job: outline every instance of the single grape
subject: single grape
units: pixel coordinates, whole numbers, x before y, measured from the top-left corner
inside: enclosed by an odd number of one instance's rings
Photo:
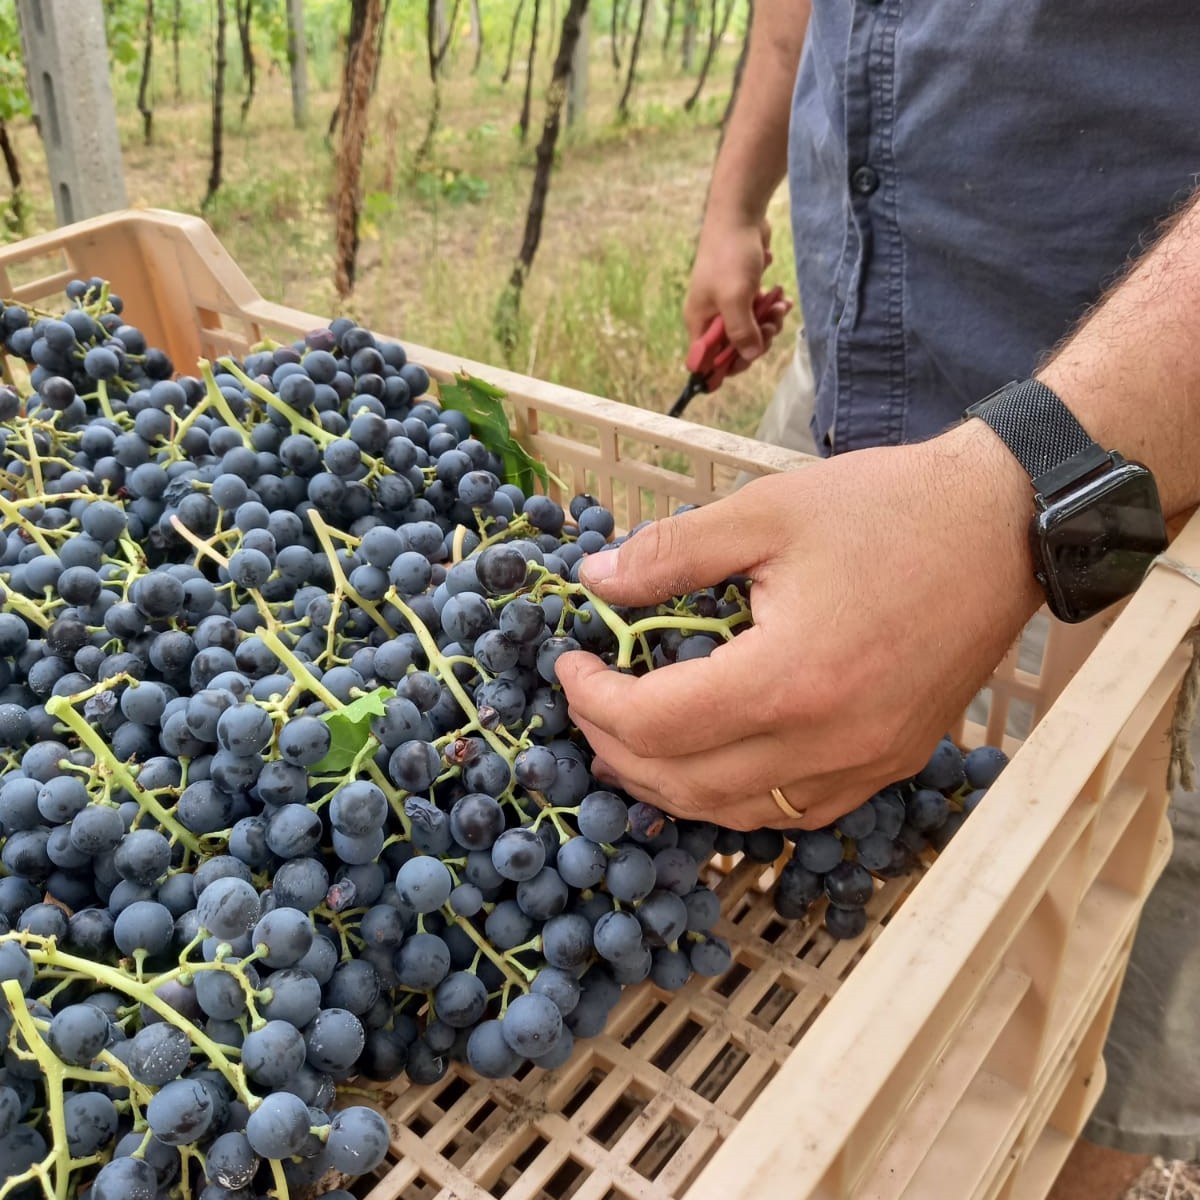
[[[596,951],[605,959],[614,963],[631,960],[642,953],[643,945],[643,932],[641,924],[633,913],[625,911],[613,911],[605,914],[597,921],[593,931],[593,940]]]
[[[577,818],[580,834],[596,843],[615,843],[624,835],[628,824],[629,811],[626,802],[614,793],[607,791],[595,791],[585,796],[580,803]]]
[[[948,738],[942,738],[929,760],[915,778],[918,788],[927,788],[945,792],[953,792],[963,785],[966,780],[963,755],[956,745]]]
[[[864,907],[839,907],[831,904],[826,910],[825,919],[825,927],[835,939],[843,940],[855,938],[862,934],[867,926],[868,918]]]
[[[489,850],[504,830],[504,815],[499,803],[492,796],[482,793],[468,793],[457,800],[450,812],[450,829],[455,841],[469,850]]]
[[[524,826],[504,831],[497,839],[491,849],[492,862],[496,870],[503,878],[516,882],[531,879],[544,867],[546,855],[544,845],[536,833]]]
[[[533,1058],[551,1052],[560,1039],[563,1031],[562,1015],[557,1005],[548,997],[532,992],[517,997],[510,1002],[501,1022],[501,1031],[506,1042],[513,1051],[523,1057]]]
[[[907,820],[909,825],[919,833],[928,833],[939,828],[946,820],[950,814],[950,805],[941,791],[926,787],[920,787],[910,795],[907,801]]]
[[[795,840],[795,859],[808,870],[816,874],[822,875],[832,870],[844,857],[843,843],[831,830],[804,831]]]
[[[634,845],[622,845],[607,864],[605,883],[610,894],[622,902],[633,903],[640,901],[652,891],[656,884],[656,871],[654,862],[642,847]]]
[[[249,1187],[258,1170],[261,1160],[243,1131],[235,1130],[220,1134],[204,1152],[205,1174],[209,1181],[231,1191]]]
[[[501,1022],[497,1020],[487,1020],[476,1026],[471,1032],[467,1045],[467,1061],[475,1072],[485,1078],[499,1079],[511,1077],[521,1066],[524,1058],[509,1046],[503,1032]]]
[[[62,1114],[69,1152],[73,1158],[82,1158],[97,1154],[115,1138],[118,1127],[118,1114],[112,1099],[98,1090],[69,1093],[63,1101]]]
[[[252,1080],[267,1088],[280,1087],[299,1070],[308,1055],[305,1038],[295,1026],[285,1021],[269,1020],[263,1026],[246,1034],[242,1044],[242,1065]]]
[[[425,933],[418,933],[407,939],[394,954],[394,965],[401,982],[406,987],[421,991],[433,990],[448,974],[450,966],[450,953],[445,941],[436,935]]]
[[[732,951],[727,941],[709,934],[703,941],[690,943],[688,949],[689,956],[693,970],[700,975],[712,977],[719,976],[729,969],[733,961]]]
[[[410,859],[401,866],[396,879],[396,890],[402,901],[414,912],[423,914],[434,912],[446,902],[454,885],[453,877],[447,867],[438,858],[422,855]]]
[[[91,1186],[90,1195],[93,1200],[154,1200],[158,1192],[158,1179],[154,1168],[149,1162],[138,1158],[120,1157],[113,1159],[99,1170]],[[12,1164],[9,1169],[17,1173],[22,1169],[18,1164]],[[45,1153],[44,1142],[42,1152],[28,1164],[39,1160]]]
[[[215,881],[204,890],[197,903],[197,911],[201,924],[214,935],[227,940],[241,936],[251,930],[259,919],[260,909],[259,895],[253,885],[240,878],[227,877]]]
[[[861,864],[848,861],[841,863],[824,877],[824,890],[832,905],[845,908],[856,908],[864,906],[874,893],[874,887],[870,874]]]
[[[300,962],[311,947],[314,937],[314,929],[311,917],[299,909],[284,907],[267,912],[254,927],[251,937],[252,944],[256,947],[266,947],[266,952],[261,961],[268,967],[279,968],[295,966]]]
[[[108,1017],[102,1010],[94,1006],[83,1003],[70,1005],[62,1009],[51,1019],[47,1035],[47,1041],[54,1053],[66,1064],[82,1067],[90,1065],[96,1057],[109,1043],[112,1037],[112,1031]]]
[[[166,1021],[144,1026],[130,1039],[122,1059],[135,1079],[151,1087],[161,1087],[179,1076],[187,1066],[192,1050],[190,1041],[185,1031]]]
[[[585,837],[573,837],[559,848],[555,864],[556,869],[568,886],[580,889],[592,889],[603,881],[607,870],[608,860],[601,846]]]
[[[361,1021],[354,1013],[338,1007],[328,1007],[319,1012],[306,1032],[307,1062],[317,1070],[336,1075],[351,1069],[361,1053],[365,1043],[365,1035]]]
[[[390,1142],[390,1131],[386,1119],[375,1110],[362,1106],[352,1106],[337,1112],[331,1121],[325,1146],[329,1164],[338,1170],[354,1176],[375,1171],[385,1159]]]
[[[200,1082],[193,1080],[176,1080],[169,1082],[152,1097],[145,1111],[146,1119],[150,1129],[157,1138],[170,1145],[177,1146],[195,1143],[206,1133],[212,1122],[214,1113],[214,1102],[209,1092]]]
[[[247,1140],[253,1151],[264,1158],[283,1159],[300,1153],[307,1140],[311,1124],[311,1117],[308,1106],[301,1098],[288,1092],[272,1092],[264,1097],[248,1116],[245,1133]]]
[[[1008,761],[1008,757],[1003,750],[994,746],[982,746],[971,751],[965,756],[964,769],[967,785],[973,790],[988,789],[996,780]]]

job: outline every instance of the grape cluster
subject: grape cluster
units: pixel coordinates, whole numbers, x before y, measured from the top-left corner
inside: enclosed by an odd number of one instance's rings
[[[0,315],[6,352],[28,366],[28,389],[0,388],[0,1039],[0,1196],[151,1197],[172,1190],[209,1199],[293,1194],[323,1178],[374,1171],[389,1145],[387,1121],[369,1105],[342,1104],[346,1080],[436,1082],[455,1060],[490,1078],[564,1063],[577,1039],[598,1035],[623,988],[647,979],[668,990],[731,964],[706,863],[717,852],[774,863],[788,844],[775,830],[738,834],[701,822],[675,821],[598,784],[555,677],[558,657],[580,646],[631,672],[707,654],[749,622],[748,581],[738,578],[652,608],[616,611],[578,584],[579,562],[616,544],[613,514],[589,495],[560,504],[505,482],[501,455],[474,436],[469,418],[429,396],[430,376],[403,351],[343,318],[291,345],[266,345],[184,376],[132,326],[102,280],[73,281],[61,317],[9,304]],[[955,753],[958,767],[939,762],[818,834],[798,833],[775,898],[784,915],[799,915],[824,892],[830,933],[854,937],[875,875],[906,869],[926,843],[950,832],[1000,764]]]
[[[982,799],[1005,765],[1008,757],[997,747],[983,746],[964,754],[950,738],[943,738],[927,763],[916,776],[886,788],[824,829],[791,833],[794,850],[782,868],[772,895],[779,916],[795,919],[805,916],[816,902],[825,898],[824,926],[836,939],[856,938],[868,925],[866,906],[874,891],[874,878],[886,879],[904,875],[919,867],[923,856],[942,851]],[[718,844],[726,854],[740,850],[737,834],[722,830]],[[762,831],[745,837],[763,837]]]

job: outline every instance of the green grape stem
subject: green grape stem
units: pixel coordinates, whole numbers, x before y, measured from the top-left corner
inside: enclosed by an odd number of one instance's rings
[[[441,909],[451,922],[457,924],[476,946],[478,952],[488,959],[504,976],[508,985],[526,992],[535,972],[528,974],[528,970],[519,963],[509,959],[507,954],[499,953],[482,937],[469,919],[459,919],[447,902]],[[516,972],[525,977],[523,982]]]
[[[248,376],[237,363],[227,358],[219,360],[219,365],[235,377],[251,395],[268,407],[274,409],[286,417],[294,432],[302,432],[322,447],[337,439],[335,436],[321,426],[304,417],[274,393]]]
[[[67,1200],[70,1165],[67,1135],[64,1118],[63,1064],[44,1042],[28,1009],[18,983],[14,980],[6,980],[0,985],[15,1025],[43,1072],[47,1101],[47,1113],[51,1130],[50,1148],[45,1159],[30,1170],[43,1180],[43,1189],[57,1200]],[[23,1176],[17,1176],[0,1187],[0,1198],[9,1195],[22,1180],[33,1177],[28,1172]],[[52,1177],[47,1180],[47,1171]]]
[[[206,396],[209,401],[218,411],[227,425],[238,433],[246,447],[253,449],[253,443],[250,435],[241,422],[237,419],[217,384],[210,362],[201,358],[198,363],[206,390]]]
[[[458,731],[460,735],[467,732],[478,732],[488,743],[490,748],[511,764],[518,747],[507,745],[491,730],[484,727],[479,718],[478,709],[451,669],[446,666],[446,659],[430,631],[395,589],[391,587],[385,599],[400,611],[412,631],[416,635],[429,662],[431,671],[446,685],[468,718],[468,723]]]
[[[19,506],[6,498],[0,496],[0,512],[11,522],[20,526],[23,532],[39,545],[46,555],[54,553],[43,533],[34,522],[27,519],[21,512]]]
[[[151,792],[142,790],[126,765],[118,760],[99,734],[74,707],[72,697],[52,696],[44,703],[47,713],[63,722],[93,754],[97,765],[102,764],[107,770],[138,804],[141,809],[149,814],[180,843],[198,856],[202,853],[195,836],[178,822],[173,814],[163,807]]]

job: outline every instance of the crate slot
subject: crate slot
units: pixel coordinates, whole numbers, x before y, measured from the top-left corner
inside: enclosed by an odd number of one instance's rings
[[[901,1195],[935,1141],[942,1137],[952,1115],[981,1069],[993,1044],[995,1032],[1012,1017],[1030,985],[1029,977],[1002,968],[989,985],[972,1015],[965,1022],[946,1052],[939,1056],[934,1069],[907,1108],[876,1161],[869,1177],[863,1180],[864,1193],[882,1199]]]
[[[1013,1200],[1020,1200],[1024,1196],[1045,1196],[1062,1169],[1076,1140],[1048,1126],[1041,1131],[1022,1169],[1015,1174],[1012,1190],[1006,1194]]]
[[[561,1110],[564,1116],[573,1118],[607,1075],[594,1067],[580,1082],[569,1097],[562,1102]]]
[[[49,307],[47,301],[59,301],[67,284],[79,274],[63,246],[53,246],[43,252],[10,259],[7,263],[0,264],[0,292],[5,300],[12,300],[34,307]]]
[[[1080,906],[1067,947],[1046,1034],[1048,1060],[1052,1062],[1062,1057],[1064,1044],[1086,1027],[1125,959],[1141,907],[1141,898],[1097,881],[1088,890]],[[1170,839],[1163,837],[1154,874],[1160,873],[1169,855]]]
[[[694,1129],[672,1117],[663,1124],[650,1142],[632,1161],[632,1167],[649,1180],[661,1180],[671,1167],[674,1159],[682,1152],[686,1153],[688,1140]],[[672,1175],[679,1174],[675,1170]]]
[[[650,1059],[654,1066],[665,1072],[681,1060],[703,1034],[703,1027],[689,1016],[678,1031]]]
[[[1105,799],[1095,817],[1084,886],[1090,886],[1102,869],[1118,851],[1123,837],[1131,821],[1147,798],[1145,789],[1123,780],[1117,782]]]
[[[996,1076],[984,1073],[976,1077],[956,1107],[939,1138],[912,1176],[909,1185],[901,1195],[904,1200],[929,1200],[931,1196],[962,1197],[973,1196],[1007,1154],[1012,1142],[1012,1131],[1024,1097],[1020,1090]],[[891,1194],[886,1191],[874,1192],[868,1189],[862,1193],[862,1200],[883,1200]],[[997,1132],[1007,1130],[1008,1134],[997,1147]],[[984,1151],[963,1153],[963,1146]]]
[[[630,1095],[621,1095],[610,1106],[601,1118],[591,1129],[590,1136],[599,1144],[608,1149],[612,1149],[628,1129],[641,1114],[644,1106],[640,1100]]]
[[[729,969],[715,981],[713,990],[718,994],[727,998],[732,997],[743,982],[750,977],[750,971],[741,963],[735,961]]]
[[[586,1179],[587,1175],[582,1165],[574,1159],[568,1156],[553,1174],[548,1179],[538,1194],[550,1200],[568,1200],[577,1194],[579,1187]]]
[[[796,991],[777,980],[751,1010],[751,1015],[760,1026],[769,1031],[773,1029],[779,1019],[795,1001],[798,995]]]

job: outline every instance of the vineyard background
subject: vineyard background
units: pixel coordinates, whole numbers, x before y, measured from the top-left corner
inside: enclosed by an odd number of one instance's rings
[[[301,130],[293,122],[284,0],[227,0],[222,183],[204,206],[209,174],[216,0],[156,0],[149,75],[142,95],[147,0],[104,0],[111,69],[130,204],[203,213],[257,288],[272,299],[325,315],[346,311],[379,331],[661,411],[681,387],[686,340],[679,314],[709,175],[750,14],[747,0],[647,0],[633,85],[628,75],[642,0],[601,0],[588,7],[586,108],[559,138],[540,249],[524,292],[514,343],[499,339],[495,312],[520,247],[553,61],[568,0],[387,0],[376,87],[369,106],[356,285],[344,303],[333,286],[336,136],[328,135],[341,87],[351,0],[305,0],[309,120]],[[21,169],[23,203],[7,212],[9,238],[53,227],[55,219],[42,148],[26,107],[13,0],[0,0],[0,109]],[[785,335],[763,366],[692,402],[691,418],[743,433],[751,433],[789,349]],[[449,42],[438,77],[438,128],[423,154],[435,94],[428,65],[427,20],[441,12]],[[775,257],[768,279],[794,294],[785,196],[772,209]],[[238,19],[249,8],[254,91],[250,104]],[[692,108],[714,18],[724,31]],[[532,76],[527,72],[532,12],[540,18]],[[684,21],[694,13],[693,45],[685,65]],[[527,92],[530,112],[527,137],[519,128]],[[515,17],[519,17],[510,70],[506,70]],[[476,42],[474,12],[481,16],[482,48]]]

